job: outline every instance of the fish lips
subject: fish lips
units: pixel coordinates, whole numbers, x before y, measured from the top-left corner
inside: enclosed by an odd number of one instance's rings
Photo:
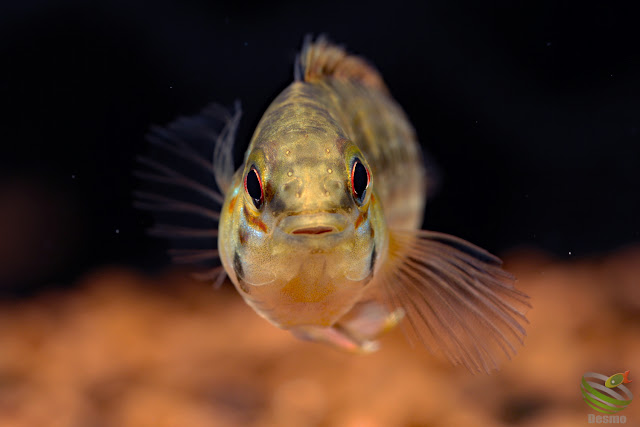
[[[341,235],[347,227],[349,220],[347,216],[340,213],[318,212],[312,213],[297,213],[289,214],[281,219],[277,227],[289,236],[300,238],[318,238]]]

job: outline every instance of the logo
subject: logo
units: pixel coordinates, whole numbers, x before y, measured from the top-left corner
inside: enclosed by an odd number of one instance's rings
[[[583,375],[581,383],[581,390],[585,403],[591,407],[592,409],[605,415],[597,415],[590,414],[588,417],[588,423],[626,423],[626,416],[613,415],[624,409],[631,403],[633,396],[630,390],[624,385],[633,381],[628,379],[629,371],[612,375],[608,377],[604,375],[592,372],[588,372]]]

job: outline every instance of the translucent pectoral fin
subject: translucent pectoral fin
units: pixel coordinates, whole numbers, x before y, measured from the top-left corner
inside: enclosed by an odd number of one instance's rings
[[[236,132],[241,115],[240,104],[236,103],[231,111],[213,103],[196,116],[180,118],[166,127],[153,127],[148,137],[150,144],[147,155],[138,157],[138,168],[134,173],[140,180],[138,190],[134,192],[136,208],[153,212],[156,224],[148,231],[152,235],[169,239],[173,249],[169,252],[175,263],[189,265],[198,269],[196,276],[220,286],[227,276],[218,259],[217,244],[220,209],[224,202],[224,194],[230,191],[233,174],[233,150]]]
[[[445,234],[420,230],[416,231],[390,231],[388,259],[379,274],[385,301],[393,308],[403,308],[409,321],[406,330],[409,338],[416,338],[433,352],[440,351],[455,364],[462,364],[474,372],[489,372],[498,368],[501,357],[510,358],[516,351],[516,346],[522,343],[526,333],[523,325],[528,323],[525,314],[529,307],[528,296],[513,286],[514,277],[502,269],[500,260],[484,250],[461,239]]]

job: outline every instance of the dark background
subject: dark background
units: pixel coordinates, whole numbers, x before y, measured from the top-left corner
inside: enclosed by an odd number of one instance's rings
[[[238,161],[263,110],[293,78],[293,60],[306,33],[323,33],[374,63],[414,124],[420,140],[439,169],[439,191],[428,203],[424,227],[455,234],[500,254],[522,247],[538,248],[561,258],[601,255],[640,240],[638,183],[640,179],[640,38],[635,10],[597,3],[536,2],[527,6],[444,2],[437,3],[369,2],[358,5],[335,1],[219,4],[205,1],[147,2],[112,1],[102,5],[65,1],[4,2],[0,9],[0,267],[0,287],[13,294],[46,287],[72,284],[83,273],[103,264],[123,264],[151,271],[166,265],[165,244],[143,234],[152,218],[131,208],[134,157],[146,148],[144,136],[151,124],[165,124],[179,115],[195,114],[212,100],[227,105],[240,98],[245,113],[240,127]]]

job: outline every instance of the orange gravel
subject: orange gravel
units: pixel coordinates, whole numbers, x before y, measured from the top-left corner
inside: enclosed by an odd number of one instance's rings
[[[531,295],[534,308],[528,313],[531,323],[525,347],[501,371],[490,376],[474,376],[406,343],[400,330],[383,338],[380,352],[365,356],[346,354],[318,344],[302,342],[267,323],[245,305],[229,284],[218,292],[175,271],[154,278],[118,267],[101,269],[83,278],[74,290],[46,293],[21,301],[0,301],[0,426],[158,426],[342,426],[346,427],[411,426],[587,426],[587,415],[593,412],[582,401],[579,385],[583,372],[594,371],[608,375],[630,369],[631,391],[640,394],[640,248],[630,248],[606,257],[561,263],[534,252],[518,252],[506,257],[506,267],[520,278],[518,286]],[[640,426],[640,400],[622,412],[629,425]]]

